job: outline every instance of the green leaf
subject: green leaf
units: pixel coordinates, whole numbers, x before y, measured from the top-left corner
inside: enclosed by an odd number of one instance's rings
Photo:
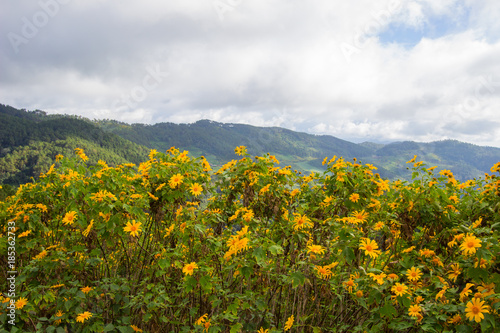
[[[283,248],[281,246],[277,245],[273,245],[269,247],[269,251],[274,255],[281,254],[283,253]]]
[[[464,333],[472,333],[473,331],[472,326],[466,325],[460,325],[456,327],[457,332]]]
[[[353,249],[350,247],[346,247],[343,252],[343,255],[346,261],[347,262],[351,263],[355,258],[355,255]]]
[[[232,326],[231,325],[230,333],[237,333],[241,332],[241,330],[243,326],[241,323],[238,323],[236,324]]]
[[[186,292],[190,292],[197,284],[197,280],[193,277],[191,276],[187,276],[185,282],[185,290]]]
[[[290,277],[292,280],[292,287],[295,288],[299,286],[299,285],[301,286],[304,284],[305,280],[305,276],[300,272],[295,272],[291,274]]]
[[[403,304],[404,307],[409,308],[411,304],[411,300],[407,297],[398,296],[397,298],[399,302]]]
[[[392,316],[396,316],[397,314],[397,312],[393,305],[389,303],[387,303],[382,307],[380,309],[380,314],[389,318],[392,318]]]
[[[158,265],[159,265],[161,269],[166,269],[164,268],[170,267],[170,261],[167,259],[166,259],[163,258],[158,261]]]
[[[467,273],[469,277],[477,282],[481,282],[482,280],[486,281],[488,278],[488,271],[484,269],[478,268],[470,267],[467,272]]]
[[[262,260],[265,256],[264,255],[264,251],[261,246],[257,247],[253,250],[253,255],[257,261],[258,261]]]
[[[240,271],[243,276],[248,279],[253,273],[253,268],[248,266],[245,266],[240,268]]]
[[[103,332],[107,332],[112,331],[116,328],[115,327],[114,325],[110,323],[111,324],[106,325],[103,330]]]
[[[209,275],[205,275],[200,278],[200,282],[202,289],[206,290],[210,290],[212,288],[211,277]]]

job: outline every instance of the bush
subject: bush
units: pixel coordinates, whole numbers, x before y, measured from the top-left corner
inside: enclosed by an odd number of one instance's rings
[[[56,164],[36,182],[23,185],[0,204],[0,250],[8,255],[0,257],[6,278],[15,277],[15,296],[9,279],[3,279],[0,313],[4,331],[77,332],[341,332],[494,331],[500,323],[498,312],[500,275],[496,258],[499,254],[500,198],[499,162],[485,178],[460,183],[446,169],[438,174],[420,162],[409,161],[414,175],[412,182],[383,180],[374,171],[375,167],[335,158],[323,160],[328,166],[326,173],[303,175],[279,164],[274,156],[251,157],[242,146],[234,150],[242,158],[228,163],[214,173],[205,158],[194,159],[172,147],[166,154],[150,151],[149,160],[137,166],[128,164],[110,167],[103,161],[87,167],[85,153],[77,148],[75,158],[58,157]]]

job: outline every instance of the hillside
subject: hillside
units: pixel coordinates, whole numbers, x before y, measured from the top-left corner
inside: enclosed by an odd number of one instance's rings
[[[275,127],[266,128],[240,124],[225,124],[207,120],[201,120],[192,124],[161,123],[153,125],[135,124],[131,125],[114,121],[106,120],[96,122],[104,129],[139,144],[162,151],[172,146],[188,150],[198,156],[204,155],[212,163],[221,164],[234,158],[233,147],[242,145],[247,146],[250,153],[254,155],[260,155],[268,152],[275,155],[285,165],[290,165],[295,169],[303,171],[324,170],[322,162],[325,157],[342,156],[347,159],[357,158],[364,163],[371,163],[378,167],[377,171],[383,178],[410,178],[411,174],[407,169],[406,162],[416,155],[422,160],[430,165],[436,165],[440,170],[444,169],[451,170],[458,179],[465,180],[484,176],[491,166],[500,160],[500,148],[484,147],[452,140],[438,141],[429,143],[407,142],[397,142],[383,145],[369,142],[357,144],[326,135],[312,135]]]
[[[247,146],[250,154],[261,155],[269,152],[277,157],[283,165],[289,165],[300,171],[324,171],[322,162],[325,157],[342,156],[346,159],[358,158],[362,163],[370,163],[378,167],[377,171],[383,178],[398,179],[409,179],[411,175],[405,162],[416,155],[427,164],[452,171],[458,179],[463,180],[481,177],[500,159],[500,148],[486,147],[450,140],[427,143],[409,142],[396,142],[388,144],[379,144],[368,142],[357,144],[327,135],[313,135],[276,127],[266,128],[240,124],[227,124],[206,120],[201,120],[191,124],[158,123],[153,125],[137,124],[128,124],[112,120],[93,121],[80,117],[61,115],[48,115],[41,110],[27,111],[0,104],[0,183],[15,185],[30,181],[31,177],[36,177],[53,163],[57,154],[68,155],[77,147],[84,148],[93,165],[101,158],[114,165],[128,162],[139,163],[145,159],[150,149],[165,151],[172,146],[188,151],[194,156],[205,156],[215,167],[235,158],[234,150],[235,146]]]
[[[0,183],[14,185],[29,182],[31,177],[37,177],[42,171],[46,171],[55,160],[55,155],[72,155],[75,148],[79,147],[84,149],[89,158],[89,163],[94,164],[101,158],[115,165],[129,162],[138,163],[144,160],[149,152],[147,148],[131,142],[111,133],[106,132],[87,119],[78,117],[55,115],[50,116],[41,111],[31,111],[20,110],[0,104]]]
[[[267,128],[238,124],[225,124],[207,120],[201,120],[191,124],[160,123],[153,125],[136,124],[130,125],[114,121],[101,121],[97,122],[104,130],[109,131],[133,142],[163,151],[173,146],[188,150],[196,155],[204,155],[212,163],[221,164],[235,158],[234,148],[241,145],[246,146],[251,154],[260,155],[269,152],[276,155],[283,164],[290,165],[302,170],[323,169],[321,163],[324,157],[337,155],[349,158],[367,156],[371,154],[370,150],[362,146],[330,136],[317,136],[276,127]]]

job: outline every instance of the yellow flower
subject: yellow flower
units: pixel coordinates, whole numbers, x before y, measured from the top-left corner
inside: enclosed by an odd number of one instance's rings
[[[467,283],[465,288],[461,291],[460,296],[460,300],[461,302],[465,302],[465,301],[468,296],[468,295],[472,293],[471,288],[475,285],[472,283]]]
[[[454,282],[456,282],[457,277],[459,276],[461,272],[461,268],[460,268],[459,264],[453,264],[449,267],[452,268],[447,272],[448,274],[448,278],[449,278]]]
[[[89,237],[88,236],[93,226],[94,222],[94,220],[92,219],[87,227],[82,233],[85,237]]]
[[[435,255],[435,252],[432,250],[430,250],[425,248],[420,250],[420,254],[421,256],[430,257]]]
[[[365,255],[368,255],[373,258],[377,258],[380,254],[381,252],[382,251],[378,250],[378,246],[376,242],[367,238],[362,238],[361,243],[359,248],[365,251]]]
[[[235,150],[234,150],[237,155],[241,156],[245,154],[246,154],[246,149],[248,149],[244,146],[238,146],[240,147],[236,147]]]
[[[405,285],[400,283],[396,283],[391,289],[397,297],[398,296],[402,296],[407,293],[408,293],[408,287]]]
[[[169,185],[171,188],[175,188],[176,187],[182,183],[184,177],[183,176],[179,174],[176,174],[172,176],[169,181]]]
[[[315,266],[315,268],[318,274],[321,278],[327,279],[331,277],[332,273],[329,267],[327,266]]]
[[[88,159],[88,158],[85,154],[83,150],[84,149],[79,148],[75,148],[75,154],[79,156],[83,161],[87,161]]]
[[[262,327],[256,332],[259,333],[268,333],[269,331],[269,329],[265,329]]]
[[[90,198],[91,199],[97,202],[102,202],[105,198],[109,198],[116,201],[118,199],[113,194],[105,190],[101,190],[91,195]]]
[[[462,318],[460,314],[456,314],[456,315],[449,319],[448,320],[447,322],[451,324],[457,324],[461,322]]]
[[[183,268],[182,270],[185,275],[192,275],[195,269],[198,269],[198,265],[194,262],[189,263],[191,264],[186,264]]]
[[[134,331],[135,332],[143,332],[143,330],[134,325],[130,325],[131,327]]]
[[[15,303],[16,310],[17,309],[22,309],[28,302],[26,298],[22,297],[20,297]]]
[[[415,304],[410,306],[408,312],[411,317],[419,317],[417,316],[421,315],[422,308],[417,304]]]
[[[19,235],[18,238],[22,238],[28,236],[32,231],[33,230],[28,230],[24,232]]]
[[[466,311],[466,317],[471,321],[475,320],[478,324],[483,318],[484,320],[484,314],[482,313],[489,313],[488,306],[486,305],[482,305],[486,302],[481,300],[480,298],[473,298],[472,301],[469,301],[466,306],[465,313]]]
[[[260,195],[262,195],[269,191],[270,185],[272,184],[268,184],[262,188],[261,189],[259,192]]]
[[[195,183],[191,185],[190,190],[191,194],[196,196],[200,195],[203,189],[202,186],[197,183]]]
[[[312,253],[311,252],[315,254],[322,254],[326,251],[325,250],[321,245],[310,245],[306,248],[308,248],[308,253]]]
[[[286,331],[290,329],[293,325],[294,320],[294,316],[292,315],[291,315],[286,322],[284,327],[284,331]]]
[[[470,234],[466,234],[468,235],[464,238],[460,248],[466,255],[476,253],[476,248],[482,247],[481,246],[481,240]]]
[[[482,283],[481,285],[477,287],[478,291],[485,297],[489,296],[495,293],[495,284],[493,283],[488,284]]]
[[[384,279],[388,276],[384,273],[376,274],[372,273],[368,273],[369,276],[373,278],[372,279],[380,285],[381,285],[384,283]]]
[[[399,279],[398,275],[394,273],[391,273],[387,275],[387,278],[393,280],[397,280]]]
[[[416,161],[417,155],[413,155],[415,156],[410,160],[406,162],[407,164],[410,163],[414,163]]]
[[[206,320],[208,316],[208,314],[205,314],[201,316],[195,323],[197,325],[202,325]]]
[[[46,250],[42,250],[44,251],[41,251],[38,255],[33,258],[36,260],[43,259],[47,254],[48,252]]]
[[[348,281],[344,281],[343,284],[345,289],[349,291],[349,293],[352,293],[354,288],[355,289],[356,289],[358,284],[353,281],[352,276]]]
[[[139,232],[141,232],[141,222],[137,222],[134,220],[133,219],[131,224],[131,222],[127,222],[127,225],[123,228],[125,232],[126,231],[129,232],[131,236],[133,236],[137,237]]]
[[[73,224],[73,223],[76,219],[77,215],[77,212],[73,211],[69,211],[71,212],[67,212],[62,220],[62,221],[64,225]]]
[[[87,287],[82,287],[80,290],[85,294],[86,294],[92,290],[94,288],[90,287],[86,286]]]
[[[349,200],[353,202],[358,202],[360,197],[359,194],[355,193],[354,193],[350,195]]]
[[[92,317],[92,313],[87,311],[82,313],[81,313],[77,316],[76,321],[79,322],[83,323],[86,320]]]
[[[153,194],[149,192],[147,193],[150,198],[155,201],[157,201],[159,198],[153,195]]]
[[[352,213],[352,217],[356,219],[358,221],[354,224],[360,223],[364,223],[369,215],[369,214],[363,210],[361,211],[355,211]]]
[[[313,223],[310,220],[306,215],[302,215],[295,213],[294,212],[295,217],[293,223],[294,221],[294,226],[292,227],[296,230],[299,230],[305,228],[309,228],[313,227]]]
[[[418,281],[420,278],[422,274],[420,270],[420,269],[413,267],[411,269],[407,270],[406,276],[407,275],[409,280],[412,281]]]

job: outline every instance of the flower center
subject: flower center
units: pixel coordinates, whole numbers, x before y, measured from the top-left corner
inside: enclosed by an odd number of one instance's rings
[[[373,251],[373,247],[371,245],[367,245],[365,246],[366,250],[366,251],[370,252]]]
[[[474,242],[471,241],[467,243],[467,246],[470,248],[476,247],[475,246]]]
[[[472,312],[476,315],[480,313],[481,312],[477,306],[473,306],[475,307],[472,307]]]

